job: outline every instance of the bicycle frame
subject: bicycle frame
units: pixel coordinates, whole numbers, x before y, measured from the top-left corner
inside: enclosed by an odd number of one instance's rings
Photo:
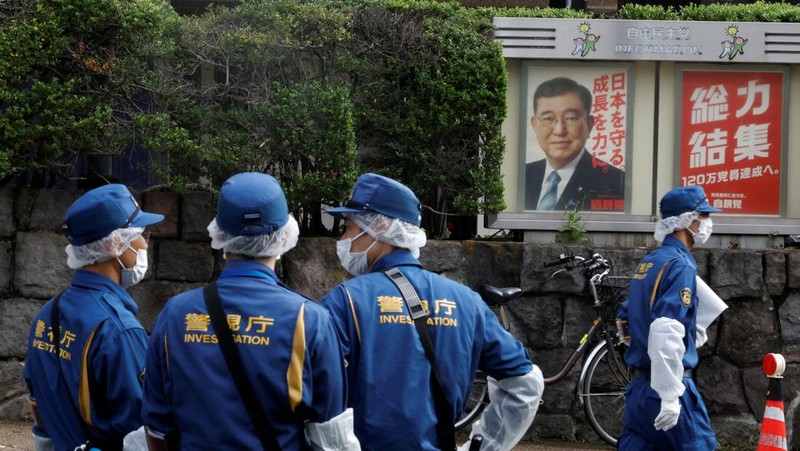
[[[593,338],[599,333],[605,332],[605,328],[602,325],[602,315],[599,314],[593,321],[589,331],[584,334],[580,341],[578,346],[573,351],[558,373],[552,376],[543,378],[545,385],[557,382],[564,378],[584,354],[589,344],[593,342]],[[610,341],[609,337],[606,341]]]
[[[577,390],[588,422],[601,439],[612,445],[616,445],[621,407],[619,403],[624,395],[624,388],[633,376],[622,357],[621,350],[622,341],[617,338],[616,307],[624,293],[618,290],[627,288],[627,284],[621,286],[620,279],[629,282],[629,277],[608,276],[613,264],[596,253],[589,259],[569,253],[561,255],[558,259],[545,262],[543,267],[563,266],[552,275],[581,268],[589,281],[595,315],[588,330],[555,375],[542,378],[545,385],[562,381],[577,363],[582,367]],[[476,421],[489,401],[486,376],[479,372],[476,376],[474,385],[469,397],[470,403],[456,423],[457,430],[463,428]],[[504,306],[520,295],[520,289],[501,295],[500,290],[490,286],[492,291],[481,294],[488,305],[499,307],[501,324],[506,330],[510,330]],[[593,349],[587,355],[587,349],[591,344]],[[610,416],[603,412],[614,412]]]

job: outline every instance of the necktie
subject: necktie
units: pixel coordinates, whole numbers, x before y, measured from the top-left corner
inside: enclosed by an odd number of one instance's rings
[[[557,193],[558,183],[560,182],[561,178],[556,171],[550,173],[547,179],[544,193],[538,205],[538,210],[551,210],[555,207],[557,200]]]

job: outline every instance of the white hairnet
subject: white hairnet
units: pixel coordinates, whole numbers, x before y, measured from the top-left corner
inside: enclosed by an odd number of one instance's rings
[[[424,231],[419,227],[404,221],[374,212],[367,212],[363,213],[351,213],[343,215],[357,224],[356,225],[378,241],[384,242],[400,248],[409,249],[415,258],[419,258],[419,249],[425,246],[426,242],[426,236]]]
[[[237,254],[253,258],[278,257],[296,246],[299,235],[299,226],[293,216],[289,215],[288,221],[284,226],[270,234],[246,236],[236,236],[223,231],[216,222],[216,218],[212,220],[207,229],[212,241],[210,246],[214,249],[221,249],[226,253]]]
[[[82,245],[76,246],[71,244],[67,245],[65,249],[68,257],[67,264],[72,269],[78,269],[97,262],[103,262],[110,259],[118,257],[144,232],[144,228],[134,227],[129,227],[112,231],[108,236],[96,241]]]
[[[678,230],[688,229],[694,220],[698,218],[699,214],[695,211],[691,211],[689,212],[685,212],[677,216],[673,216],[661,219],[656,225],[654,236],[655,240],[662,243],[666,236]]]

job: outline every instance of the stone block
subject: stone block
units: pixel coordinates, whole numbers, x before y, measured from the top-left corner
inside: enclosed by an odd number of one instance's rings
[[[797,289],[800,288],[800,250],[795,249],[795,250],[788,251],[787,276],[787,284],[789,288]]]
[[[764,254],[764,261],[765,271],[764,280],[768,294],[772,296],[777,296],[782,294],[786,286],[786,256],[785,252],[779,251],[766,251]]]
[[[781,336],[782,340],[785,345],[800,345],[800,293],[791,293],[781,305],[779,309],[778,314],[781,326]]]
[[[11,286],[13,262],[14,254],[11,241],[0,241],[0,296],[4,295],[10,291]]]
[[[319,299],[341,282],[349,278],[349,274],[340,266],[336,251],[336,240],[332,238],[314,237],[301,237],[296,247],[282,257],[281,262],[283,269],[285,282],[294,289],[313,299]]]
[[[570,296],[565,299],[564,304],[564,312],[563,319],[564,329],[562,346],[572,346],[577,347],[580,340],[590,328],[595,317],[594,311],[592,306],[594,301],[589,297],[574,297]]]
[[[613,268],[610,274],[630,277],[635,271],[641,260],[648,254],[649,250],[638,248],[636,249],[596,249],[595,252],[599,252],[603,257],[612,262]]]
[[[215,216],[216,206],[212,194],[206,191],[188,192],[182,196],[181,209],[181,223],[182,239],[189,241],[210,241],[207,229],[209,224]]]
[[[524,296],[511,303],[506,309],[507,315],[512,326],[513,333],[526,347],[541,349],[550,349],[562,347],[563,319],[564,315],[562,301],[556,296]]]
[[[137,303],[140,308],[136,316],[148,332],[152,331],[152,328],[158,315],[168,300],[172,297],[180,293],[196,288],[205,286],[205,283],[180,283],[154,280],[150,280],[138,284],[128,290],[131,295]]]
[[[19,422],[23,422],[28,423],[23,425],[19,424],[14,424],[6,425],[3,427],[10,428],[15,433],[20,434],[19,428],[25,428],[29,433],[33,418],[27,397],[27,392],[11,398],[0,403],[0,421]]]
[[[707,330],[707,342],[701,347],[697,350],[700,358],[702,359],[710,357],[716,355],[717,351],[717,347],[719,330],[719,326],[720,322],[717,319]]]
[[[748,414],[717,416],[711,418],[711,425],[715,432],[718,442],[723,449],[755,449],[759,439],[760,433],[760,425],[756,417],[752,414]],[[763,409],[758,415],[759,419],[763,414]]]
[[[576,440],[574,420],[568,414],[537,414],[529,431],[534,436],[543,439],[551,439],[568,440],[572,441]]]
[[[15,256],[13,287],[23,296],[43,299],[50,298],[67,287],[70,283],[73,272],[66,264],[67,257],[64,248],[68,243],[67,238],[63,235],[52,232],[36,231],[38,232],[17,232]]]
[[[591,257],[591,251],[584,246],[572,245],[549,245],[527,244],[524,247],[522,267],[520,281],[522,290],[528,293],[536,294],[553,292],[578,295],[588,293],[587,282],[580,270],[559,273],[556,277],[551,277],[559,267],[544,268],[542,263],[557,258],[563,254],[570,252],[583,257]]]
[[[148,227],[152,235],[156,237],[178,237],[178,227],[180,210],[179,205],[179,198],[176,192],[163,190],[159,191],[150,191],[143,193],[143,202],[142,209],[148,212],[162,214],[165,219],[161,222]]]
[[[60,233],[64,215],[71,204],[84,193],[78,190],[48,189],[37,189],[21,188],[18,192],[15,208],[19,230],[39,230]]]
[[[464,271],[468,286],[475,289],[482,285],[490,285],[498,287],[520,287],[520,268],[522,264],[523,247],[522,243],[508,243],[488,241],[465,241],[464,246]]]
[[[705,250],[701,249],[692,251],[692,254],[695,259],[697,265],[698,275],[708,283],[709,277],[709,264],[710,256],[713,251]]]
[[[709,259],[709,276],[706,280],[712,289],[724,300],[740,297],[757,297],[761,295],[764,286],[762,260],[759,255],[750,251],[729,251],[721,250],[710,254]]]
[[[432,272],[439,274],[447,272],[461,271],[464,263],[464,257],[462,254],[462,242],[458,241],[434,240],[428,240],[426,246],[420,249],[420,257],[419,259],[426,269]]]
[[[4,238],[12,236],[16,229],[14,221],[14,193],[13,188],[7,187],[0,187],[0,238]]]
[[[158,243],[158,254],[155,274],[155,278],[159,280],[169,280],[185,282],[208,282],[212,277],[215,263],[213,253],[208,243],[193,243],[165,240]]]
[[[746,400],[742,397],[743,389],[743,383],[741,371],[730,363],[718,357],[712,357],[701,362],[697,369],[695,378],[698,388],[702,395],[710,415],[727,414],[740,414],[749,412]]]
[[[0,362],[0,419],[4,419],[2,414],[3,409],[2,405],[20,396],[27,396],[28,390],[23,378],[23,362],[14,360]],[[6,417],[5,419],[14,419]]]
[[[721,319],[721,327],[718,346],[719,356],[738,366],[761,363],[765,353],[774,352],[780,349],[780,335],[778,331],[776,314],[771,299],[738,299],[728,303],[730,308],[724,312]]]
[[[27,341],[31,324],[35,316],[44,304],[44,301],[16,298],[4,299],[0,304],[0,358],[5,359],[14,358],[23,359],[27,353]]]
[[[566,372],[562,379],[546,385],[543,397],[543,402],[539,412],[548,413],[571,413],[576,405],[576,389],[581,370],[580,361],[571,368],[565,370]],[[530,358],[533,363],[539,366],[545,379],[551,378],[560,373],[573,351],[572,348],[563,347],[555,349],[528,349]]]

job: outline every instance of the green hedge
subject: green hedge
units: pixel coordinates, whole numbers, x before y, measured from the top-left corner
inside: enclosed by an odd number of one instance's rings
[[[133,2],[113,0],[16,0],[0,3],[0,132],[0,178],[26,171],[36,174],[56,172],[68,178],[71,167],[79,155],[118,154],[137,137],[130,115],[142,109],[140,95],[150,60],[166,55],[172,48],[162,37],[162,32],[178,18],[164,0],[138,0]]]
[[[254,0],[231,9],[214,7],[201,16],[186,18],[175,36],[178,52],[160,68],[157,109],[165,113],[156,120],[149,116],[140,122],[148,127],[146,147],[162,153],[160,174],[171,186],[184,187],[200,179],[211,180],[214,187],[234,171],[259,170],[275,174],[284,182],[292,208],[301,220],[304,234],[324,233],[319,216],[320,204],[337,204],[346,198],[358,173],[372,171],[395,177],[413,187],[426,207],[425,226],[434,237],[445,233],[446,217],[432,211],[461,214],[498,211],[504,208],[501,166],[504,146],[500,128],[505,116],[505,66],[500,46],[493,40],[491,17],[455,4],[432,1],[349,1],[339,2]],[[213,68],[214,76],[202,84],[196,72],[203,66]]]
[[[266,171],[279,177],[286,187],[290,203],[306,234],[327,233],[321,225],[320,206],[344,201],[358,173],[372,171],[401,179],[416,191],[426,207],[424,225],[433,236],[445,235],[449,214],[468,215],[501,211],[504,207],[501,167],[505,145],[500,128],[506,114],[506,70],[501,48],[494,39],[492,17],[590,18],[590,13],[548,8],[464,8],[454,2],[427,0],[247,0],[235,8],[210,7],[202,16],[178,17],[164,0],[14,0],[0,5],[0,178],[26,171],[69,173],[70,167],[80,155],[117,154],[133,142],[151,153],[155,171],[167,185],[181,191],[200,185],[216,188],[230,174],[244,170]],[[628,4],[618,13],[619,18],[643,20],[716,20],[724,22],[769,21],[798,22],[799,6],[760,2],[752,4],[717,4],[677,8]]]

